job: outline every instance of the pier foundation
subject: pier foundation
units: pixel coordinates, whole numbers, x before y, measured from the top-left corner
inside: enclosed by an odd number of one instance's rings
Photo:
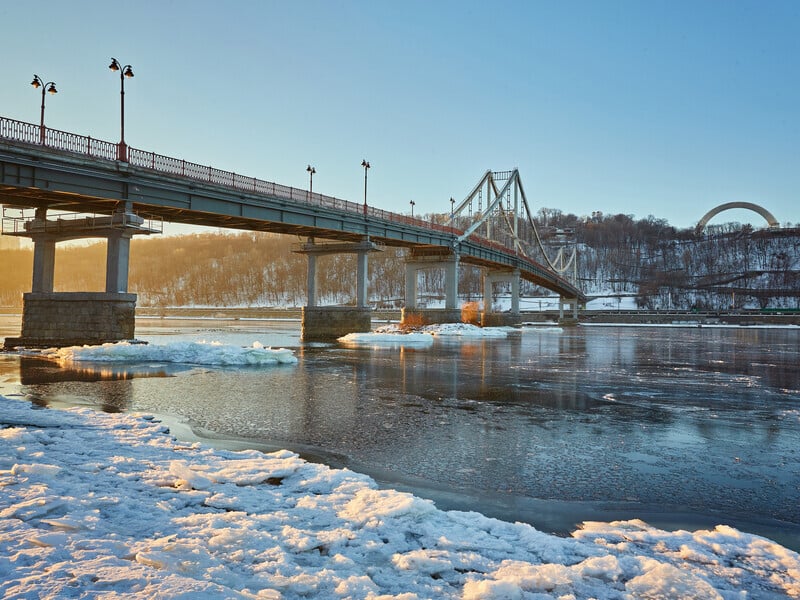
[[[461,309],[451,309],[447,308],[441,309],[434,309],[410,307],[404,307],[401,312],[401,325],[422,325],[452,323],[458,323],[462,321],[462,314]]]
[[[21,337],[5,338],[4,349],[9,350],[19,347],[34,348],[60,347],[121,341],[134,339],[136,294],[97,292],[33,292],[24,294]]]
[[[369,307],[315,306],[307,306],[302,308],[302,324],[301,337],[303,341],[333,341],[349,333],[363,333],[371,331],[371,316],[372,312]]]

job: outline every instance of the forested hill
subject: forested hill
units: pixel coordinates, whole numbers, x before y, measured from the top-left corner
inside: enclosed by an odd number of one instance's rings
[[[800,228],[767,231],[731,224],[713,227],[700,237],[690,230],[680,230],[652,217],[638,221],[627,215],[595,215],[586,220],[551,210],[540,210],[538,227],[546,244],[563,244],[566,238],[578,248],[578,284],[590,295],[635,295],[640,306],[650,308],[729,308],[733,302],[737,307],[800,307]],[[291,251],[302,241],[296,237],[257,233],[208,233],[175,237],[134,238],[131,248],[129,291],[137,293],[139,306],[300,306],[306,304],[306,257]],[[69,245],[56,249],[55,291],[103,291],[105,268],[105,241],[81,246]],[[376,306],[402,306],[404,291],[404,249],[388,248],[369,257],[370,299]],[[352,254],[318,258],[318,287],[322,303],[348,304],[354,302],[356,260]],[[30,290],[32,255],[32,249],[0,249],[0,306],[20,306],[22,293]],[[481,297],[480,271],[462,265],[458,292],[467,299]],[[443,289],[443,273],[434,270],[420,274],[420,294],[440,295]],[[524,286],[523,294],[548,295],[546,291]]]

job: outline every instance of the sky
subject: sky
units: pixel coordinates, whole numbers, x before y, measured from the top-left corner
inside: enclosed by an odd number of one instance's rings
[[[50,127],[112,141],[120,139],[119,75],[108,70],[111,56],[132,67],[136,76],[125,84],[125,139],[133,147],[304,189],[309,185],[308,164],[315,167],[314,191],[360,203],[364,196],[364,159],[368,160],[368,204],[397,212],[420,214],[449,211],[451,197],[461,201],[487,170],[519,170],[531,210],[547,207],[582,216],[598,212],[665,219],[677,227],[691,227],[714,206],[733,201],[759,203],[783,223],[800,223],[800,3],[793,0],[672,1],[427,1],[381,2],[328,0],[272,1],[140,0],[136,2],[31,0],[1,3],[0,116],[38,123],[41,95],[29,85],[34,73],[57,84],[58,94],[46,98],[45,123]],[[763,227],[764,219],[748,210],[723,211],[711,223],[737,221]]]

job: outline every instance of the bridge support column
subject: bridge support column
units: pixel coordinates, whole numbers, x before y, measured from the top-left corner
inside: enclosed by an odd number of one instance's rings
[[[405,309],[416,309],[417,305],[418,279],[417,275],[420,268],[418,263],[407,262],[405,272]]]
[[[504,326],[515,325],[520,322],[520,272],[517,268],[511,271],[492,271],[484,272],[483,280],[484,288],[484,310],[481,316],[481,326]],[[510,283],[511,291],[511,304],[509,312],[498,313],[493,310],[493,287],[494,283]]]
[[[33,277],[32,278],[32,291],[45,293],[53,291],[54,283],[55,253],[55,240],[45,235],[34,237]]]
[[[559,323],[568,325],[573,324],[577,324],[578,320],[578,302],[577,298],[569,298],[559,297]],[[566,305],[572,308],[572,315],[568,316],[565,316],[565,305]]]
[[[54,291],[55,250],[56,238],[46,232],[46,208],[37,208],[33,220],[30,224],[31,236],[34,246],[32,285],[32,291],[45,293]]]
[[[417,254],[413,253],[406,263],[406,273],[405,288],[406,292],[405,305],[402,311],[401,324],[408,325],[416,325],[457,322],[461,322],[461,311],[458,301],[458,277],[459,257],[456,253],[443,254],[441,248],[437,248],[433,255]],[[445,272],[445,308],[419,308],[418,303],[418,288],[417,281],[419,271],[434,268],[442,268]]]
[[[128,281],[129,265],[131,233],[121,230],[109,234],[107,241],[106,282],[106,293],[127,293],[128,289]]]
[[[368,308],[368,254],[370,250],[361,249],[356,252],[357,266],[356,299],[356,305],[360,308]]]
[[[459,310],[458,297],[458,278],[459,256],[455,254],[452,261],[448,261],[446,264],[445,291],[445,310]]]
[[[368,303],[368,256],[370,252],[383,251],[367,237],[362,242],[352,243],[343,243],[335,242],[319,244],[312,238],[293,251],[308,256],[307,292],[307,303],[302,312],[302,331],[301,336],[304,341],[332,341],[349,333],[371,331],[371,309]],[[317,258],[325,254],[355,253],[357,262],[357,277],[355,295],[356,307],[342,306],[318,306],[317,273]]]
[[[34,243],[34,261],[31,293],[24,294],[22,332],[19,338],[6,338],[4,347],[8,349],[18,347],[46,347],[106,343],[134,338],[136,295],[127,293],[130,249],[130,240],[133,234],[148,234],[156,232],[144,226],[144,220],[131,212],[131,205],[126,201],[110,215],[86,217],[75,215],[54,220],[46,220],[47,208],[37,208],[34,218],[24,223],[24,228],[16,235],[30,237]],[[57,242],[91,237],[105,237],[107,241],[106,274],[106,292],[54,292],[55,247]]]
[[[308,253],[307,256],[308,263],[307,270],[307,307],[312,308],[317,306],[317,266],[316,255]],[[309,244],[314,244],[313,238],[309,238]]]

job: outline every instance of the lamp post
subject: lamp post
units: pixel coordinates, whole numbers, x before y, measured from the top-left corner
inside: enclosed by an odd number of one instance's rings
[[[306,170],[309,174],[310,181],[309,182],[309,202],[313,193],[313,176],[316,172],[315,168],[310,165],[308,165]]]
[[[130,64],[122,66],[117,59],[112,57],[109,69],[115,72],[120,71],[121,93],[121,130],[120,141],[118,145],[118,160],[127,162],[127,147],[125,143],[124,132],[124,81],[126,77],[129,78],[135,77]]]
[[[45,83],[38,75],[35,74],[31,84],[36,89],[41,88],[41,97],[40,130],[40,143],[45,144],[45,128],[44,124],[45,102],[45,91],[53,95],[57,93],[57,90],[53,81]]]
[[[413,220],[414,216],[414,209],[415,203],[413,199],[411,201],[410,199],[411,213],[411,217]]]
[[[451,197],[450,199],[451,207],[451,220],[454,219],[454,206],[455,202],[454,198]]]
[[[362,167],[364,167],[365,174],[364,179],[364,206],[363,208],[365,219],[367,215],[367,172],[370,167],[370,163],[364,159],[361,164]]]

